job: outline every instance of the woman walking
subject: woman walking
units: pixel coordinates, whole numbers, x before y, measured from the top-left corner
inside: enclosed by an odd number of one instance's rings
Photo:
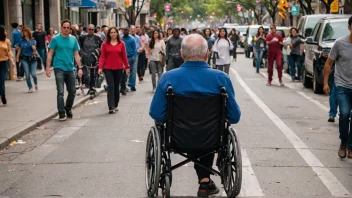
[[[297,67],[298,78],[301,83],[302,79],[302,73],[301,54],[301,45],[303,42],[301,38],[299,37],[297,29],[293,27],[290,30],[291,43],[289,44],[291,51],[289,55],[290,55],[291,61],[290,69],[291,81],[294,82],[296,77],[296,65]]]
[[[204,28],[204,37],[207,42],[208,46],[208,60],[207,62],[210,66],[211,65],[211,61],[210,63],[211,58],[212,50],[215,40],[211,35],[211,30],[210,28],[206,28],[205,30]]]
[[[126,49],[124,42],[120,38],[118,30],[116,27],[112,27],[108,30],[106,42],[103,43],[99,60],[99,68],[98,72],[100,76],[104,72],[108,87],[107,99],[109,111],[109,114],[114,114],[118,110],[118,106],[120,95],[120,83],[124,68],[128,76],[130,66],[128,64]]]
[[[27,85],[29,90],[28,93],[32,93],[33,92],[33,88],[30,76],[32,76],[35,85],[35,89],[38,90],[38,85],[36,72],[37,68],[37,55],[36,44],[36,40],[32,38],[32,34],[30,29],[28,28],[30,27],[25,27],[22,32],[22,36],[23,38],[21,42],[19,48],[20,46],[19,52],[17,55],[16,60],[19,61],[21,60],[21,64],[24,70],[26,78]]]
[[[219,32],[218,37],[213,47],[213,49],[214,53],[215,53],[213,58],[216,58],[216,64],[215,62],[217,69],[223,71],[227,74],[229,74],[230,61],[230,50],[234,49],[233,48],[233,45],[231,41],[228,38],[227,32],[226,28],[220,28]]]
[[[230,36],[229,34],[229,39],[230,39],[233,45],[234,46],[232,56],[233,54],[233,58],[236,62],[237,60],[237,46],[239,39],[239,37],[237,33],[236,32],[235,28],[234,27],[231,31]]]
[[[7,103],[5,91],[5,81],[8,70],[8,64],[10,61],[10,65],[15,68],[15,64],[13,60],[13,56],[11,47],[11,43],[9,39],[5,38],[7,37],[7,32],[4,26],[2,25],[0,25],[0,91],[1,101],[3,104],[3,106],[6,106]]]
[[[159,31],[158,30],[154,30],[152,36],[149,46],[149,49],[148,49],[150,56],[149,60],[150,62],[150,67],[152,75],[152,79],[153,93],[155,92],[157,84],[156,83],[156,73],[158,73],[158,83],[160,79],[162,74],[163,74],[163,67],[161,61],[163,57],[164,55],[165,57],[165,44],[164,40],[161,40]]]
[[[259,73],[260,68],[262,61],[264,52],[266,48],[266,38],[264,33],[264,29],[261,25],[258,29],[257,34],[255,36],[255,41],[254,39],[255,44],[255,48],[256,62],[256,73]]]

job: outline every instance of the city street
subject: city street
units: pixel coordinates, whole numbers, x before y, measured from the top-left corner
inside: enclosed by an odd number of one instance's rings
[[[128,92],[126,96],[121,96],[118,113],[112,115],[108,113],[106,93],[103,93],[96,98],[87,102],[73,110],[74,118],[65,122],[54,120],[47,122],[19,139],[26,143],[9,146],[0,152],[0,197],[99,197],[142,198],[146,197],[145,180],[145,150],[148,131],[154,122],[148,115],[150,102],[153,96],[150,76],[148,69],[144,82],[136,87],[137,92]],[[338,122],[327,123],[329,106],[327,95],[315,95],[312,90],[303,88],[302,83],[289,81],[290,77],[286,74],[284,78],[285,87],[279,86],[275,69],[273,86],[266,86],[266,68],[261,69],[261,74],[256,74],[251,59],[246,58],[241,53],[236,61],[232,62],[230,73],[238,103],[243,114],[238,125],[232,125],[239,137],[242,149],[243,171],[242,191],[239,197],[292,198],[304,197],[309,198],[352,197],[352,159],[339,159],[337,152],[340,143],[338,129]],[[196,197],[198,186],[196,174],[192,162],[173,172],[173,181],[171,189],[171,197]],[[221,189],[217,197],[226,197],[219,177],[213,176],[214,181]],[[173,154],[172,159],[173,165],[184,158]]]

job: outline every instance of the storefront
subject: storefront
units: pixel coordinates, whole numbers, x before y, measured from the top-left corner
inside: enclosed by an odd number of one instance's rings
[[[35,6],[35,0],[21,0],[22,12],[23,19],[23,23],[21,24],[29,26],[32,30],[35,30],[35,26],[36,22],[35,17],[35,9],[34,4]]]

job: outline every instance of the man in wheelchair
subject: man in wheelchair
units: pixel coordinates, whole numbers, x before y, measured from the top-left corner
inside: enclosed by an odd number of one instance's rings
[[[212,69],[207,63],[208,57],[208,48],[206,40],[201,36],[197,34],[191,34],[191,35],[184,37],[181,46],[181,55],[185,62],[177,69],[164,73],[159,82],[151,104],[149,114],[156,122],[165,123],[168,121],[168,93],[172,86],[172,93],[176,95],[195,98],[200,98],[219,95],[223,92],[221,88],[225,88],[227,97],[225,101],[226,103],[224,106],[226,114],[225,116],[229,124],[235,124],[239,122],[241,114],[240,109],[236,101],[234,91],[231,80],[227,74],[221,71]],[[212,169],[215,154],[212,153],[199,159],[199,166],[196,162],[194,167],[198,177],[199,185],[198,196],[202,197],[206,197],[211,194],[217,194],[220,190],[210,178],[211,172],[201,167],[202,166]],[[188,113],[188,117],[192,118],[198,115],[202,111],[210,111],[211,107],[204,107],[201,111],[193,113]],[[203,143],[208,141],[207,139],[197,138],[184,140],[196,144],[202,139]],[[191,125],[192,125],[191,120],[190,123],[185,123]],[[211,135],[206,137],[216,137]],[[193,107],[185,107],[189,109]],[[153,196],[148,193],[149,196]]]

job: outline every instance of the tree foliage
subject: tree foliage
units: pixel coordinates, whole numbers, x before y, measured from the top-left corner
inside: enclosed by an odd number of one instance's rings
[[[146,0],[132,0],[132,6],[128,7],[127,8],[126,6],[124,10],[120,8],[119,9],[124,17],[128,24],[129,25],[135,25],[137,19],[143,7],[146,3]]]

